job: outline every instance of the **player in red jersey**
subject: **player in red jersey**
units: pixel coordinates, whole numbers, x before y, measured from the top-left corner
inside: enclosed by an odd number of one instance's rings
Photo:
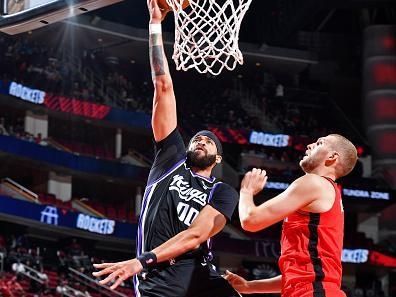
[[[334,180],[351,173],[357,161],[357,152],[355,146],[346,138],[337,134],[330,134],[307,146],[306,154],[300,162],[300,166],[306,174],[293,182],[284,192],[260,205],[256,206],[253,201],[253,196],[261,191],[265,185],[267,178],[265,170],[254,169],[246,174],[241,183],[239,211],[240,218],[243,229],[253,232],[261,230],[283,219],[283,227],[281,241],[281,255],[279,261],[281,275],[273,278],[253,281],[248,281],[237,275],[227,271],[225,277],[235,289],[242,293],[281,293],[283,297],[345,297],[344,292],[340,289],[342,274],[341,257],[343,241],[343,234],[344,220],[341,194]]]

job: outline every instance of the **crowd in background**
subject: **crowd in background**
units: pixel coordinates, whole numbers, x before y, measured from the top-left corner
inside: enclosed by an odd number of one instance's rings
[[[117,59],[115,63],[110,63],[103,53],[84,51],[74,59],[61,50],[51,49],[42,44],[24,39],[12,39],[5,37],[0,37],[0,68],[3,70],[0,79],[15,81],[54,94],[100,103],[114,105],[133,111],[150,113],[153,92],[148,71],[143,69],[135,63],[126,63]],[[306,100],[306,94],[296,94],[276,81],[274,77],[267,73],[263,73],[260,77],[252,81],[235,78],[225,85],[208,77],[204,88],[191,82],[175,83],[179,105],[179,112],[184,115],[189,115],[187,120],[205,125],[209,124],[232,128],[257,129],[263,128],[260,120],[257,115],[249,115],[240,103],[244,100],[254,101],[261,117],[273,124],[280,133],[306,135],[323,134],[328,127],[317,116],[315,108],[315,99],[311,100],[310,105],[297,103]]]
[[[34,135],[30,133],[25,131],[24,124],[24,119],[19,117],[17,118],[7,117],[6,115],[2,116],[0,114],[0,135],[12,136],[25,141],[32,142],[45,146],[48,146],[47,140],[43,138],[41,134]]]
[[[101,263],[105,258],[107,261],[115,259],[108,258],[109,254],[91,254],[87,253],[87,248],[76,238],[66,238],[55,243],[46,242],[41,240],[37,241],[27,236],[23,233],[17,233],[7,232],[6,236],[4,232],[0,235],[0,252],[3,256],[3,271],[0,272],[0,296],[7,296],[17,297],[26,296],[35,296],[39,297],[46,296],[70,296],[64,293],[71,287],[78,290],[70,295],[84,297],[103,296],[92,289],[89,284],[80,281],[74,277],[69,268],[71,268],[87,277],[92,277],[93,267],[92,263]],[[129,296],[133,295],[132,284],[132,280],[124,282],[121,289]],[[111,253],[109,257],[114,257],[117,253]],[[12,281],[12,285],[7,283]]]
[[[175,74],[175,89],[177,97],[180,126],[190,137],[195,131],[206,128],[210,125],[226,128],[265,131],[266,123],[270,125],[273,133],[282,133],[290,135],[307,135],[313,139],[335,131],[327,118],[330,112],[324,112],[323,102],[325,95],[317,93],[309,93],[284,86],[269,73],[263,72],[253,78],[234,77],[228,81],[216,80],[212,77],[200,78],[200,83],[179,81],[179,76]],[[115,57],[109,58],[101,51],[83,51],[72,59],[64,50],[49,48],[45,45],[29,39],[1,37],[0,38],[0,68],[4,70],[1,75],[3,80],[11,80],[55,94],[99,103],[115,105],[131,111],[151,113],[153,91],[149,72],[133,61],[122,61]],[[254,153],[261,158],[268,161],[292,162],[296,163],[301,157],[301,151],[289,149],[274,149],[258,146],[241,147],[239,153]],[[91,154],[99,158],[114,159],[113,141],[105,142],[106,147],[101,149],[95,148],[95,144],[89,144],[73,139],[59,139],[62,145],[82,154]],[[11,118],[0,124],[0,134],[12,135],[25,140],[38,142],[44,145],[49,144],[38,135],[31,135],[23,130],[23,119],[18,119],[16,124],[11,122],[16,120]],[[252,102],[258,113],[252,114],[242,105],[244,101]],[[286,176],[294,174],[293,169],[277,173]],[[129,156],[127,148],[123,153],[124,158],[120,160],[125,163]],[[77,133],[71,133],[72,137],[78,137]],[[240,168],[237,170],[244,171],[249,168]],[[233,160],[241,158],[232,156]],[[138,152],[144,156],[146,152]]]

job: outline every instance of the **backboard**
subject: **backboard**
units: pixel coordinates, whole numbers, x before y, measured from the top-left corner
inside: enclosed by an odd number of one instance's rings
[[[0,0],[0,31],[4,32],[11,35],[33,30],[64,19],[87,12],[122,1],[124,0]]]

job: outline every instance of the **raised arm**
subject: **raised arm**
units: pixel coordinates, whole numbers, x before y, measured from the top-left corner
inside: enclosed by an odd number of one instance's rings
[[[150,16],[150,26],[149,45],[150,61],[154,91],[152,117],[152,127],[155,141],[158,142],[167,137],[177,126],[176,101],[172,81],[169,70],[167,59],[164,51],[161,27],[161,21],[167,12],[161,11],[156,0],[148,0],[148,5]]]
[[[280,221],[295,211],[303,209],[312,212],[323,212],[323,206],[332,205],[334,197],[334,190],[329,182],[325,181],[325,179],[317,175],[311,174],[307,174],[297,179],[282,193],[258,206],[256,206],[253,200],[253,196],[262,190],[265,184],[267,179],[265,171],[260,169],[255,169],[247,173],[242,181],[240,192],[239,214],[241,223],[243,229],[252,232],[256,232],[265,228],[275,223]]]

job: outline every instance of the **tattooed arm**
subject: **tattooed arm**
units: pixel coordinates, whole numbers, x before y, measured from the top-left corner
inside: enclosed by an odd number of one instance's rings
[[[154,34],[150,34],[149,40],[150,62],[152,75],[152,79],[154,86],[154,92],[152,118],[152,127],[155,141],[158,142],[162,140],[170,134],[177,127],[176,101],[172,81],[170,74],[167,60],[165,54],[163,45],[162,34],[157,32],[151,32]],[[148,4],[150,15],[150,25],[155,24],[160,25],[165,13],[161,11],[157,4],[157,0],[148,0]]]

